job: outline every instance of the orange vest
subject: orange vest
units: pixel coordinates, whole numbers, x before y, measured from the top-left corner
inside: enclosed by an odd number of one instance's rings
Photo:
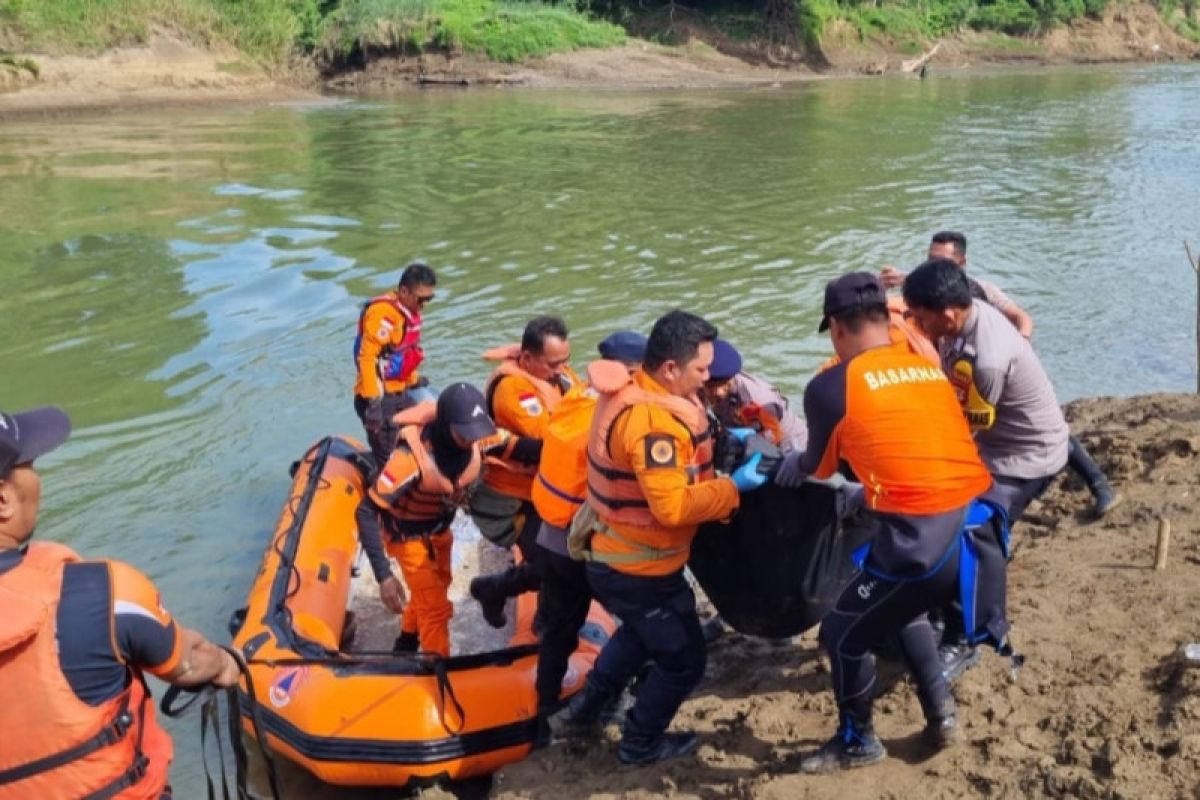
[[[436,419],[436,401],[429,400],[421,403],[395,416],[394,421],[400,426],[400,441],[369,491],[373,502],[388,511],[394,522],[394,531],[403,536],[416,536],[445,530],[453,520],[457,507],[465,500],[467,489],[480,474],[481,458],[477,445],[473,445],[470,462],[458,478],[452,481],[441,473],[428,446],[422,438],[423,430]],[[407,485],[414,474],[419,476],[416,485]]]
[[[579,385],[567,393],[551,416],[545,430],[539,467],[531,489],[531,498],[540,518],[550,524],[562,528],[567,527],[586,498],[588,437],[597,404],[597,393],[587,386]]]
[[[486,381],[485,394],[489,416],[496,419],[494,404],[495,391],[502,378],[513,376],[521,377],[531,385],[544,412],[553,414],[564,396],[558,387],[547,381],[535,377],[519,366],[516,359],[520,351],[519,345],[509,345],[484,352],[484,359],[500,362]],[[518,463],[488,456],[486,460],[487,468],[484,473],[484,483],[499,493],[524,500],[531,499],[533,479],[537,471],[537,466]],[[574,386],[580,384],[573,372],[568,371],[567,376]]]
[[[121,800],[157,800],[164,789],[173,752],[170,738],[155,722],[152,702],[139,675],[134,677],[121,695],[94,707],[77,698],[59,664],[56,636],[56,621],[65,565],[80,559],[67,547],[50,543],[32,543],[20,564],[0,576],[0,707],[9,723],[0,752],[0,800],[64,800],[88,796],[110,787],[113,794],[103,795]],[[40,760],[62,762],[37,765]],[[80,751],[72,757],[64,758],[72,750]],[[18,769],[29,774],[21,778]]]
[[[654,530],[662,527],[651,513],[634,473],[623,469],[615,463],[611,454],[611,429],[619,416],[635,405],[650,404],[664,409],[689,430],[693,446],[692,456],[685,465],[690,484],[711,479],[715,474],[713,467],[713,448],[706,411],[700,405],[682,397],[647,391],[628,378],[625,384],[613,392],[601,391],[589,436],[587,451],[587,498],[603,522]]]

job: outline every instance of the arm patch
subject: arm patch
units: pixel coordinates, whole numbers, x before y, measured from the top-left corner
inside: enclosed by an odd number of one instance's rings
[[[669,435],[652,434],[645,437],[645,462],[648,467],[675,467],[677,463],[676,443],[673,437]]]

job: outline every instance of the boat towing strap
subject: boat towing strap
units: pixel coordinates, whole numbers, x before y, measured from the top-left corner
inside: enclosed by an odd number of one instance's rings
[[[211,727],[215,741],[220,774],[221,800],[233,800],[228,783],[228,773],[225,762],[225,747],[221,731],[221,696],[225,697],[225,725],[234,759],[233,781],[237,800],[256,800],[256,795],[251,795],[247,786],[248,760],[241,733],[242,701],[238,687],[219,688],[210,683],[194,687],[171,686],[163,696],[160,707],[163,714],[172,718],[180,718],[187,715],[198,703],[201,716],[201,753],[207,787],[207,800],[218,800],[212,772],[208,760],[208,732]],[[270,789],[272,800],[282,800],[278,785],[274,758],[265,743],[260,711],[252,676],[242,656],[234,649],[222,647],[235,658],[245,682],[246,692],[246,715],[250,720],[256,744],[261,754]],[[180,704],[179,698],[187,696]]]

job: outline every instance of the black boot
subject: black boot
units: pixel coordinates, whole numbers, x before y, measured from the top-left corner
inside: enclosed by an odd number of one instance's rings
[[[495,628],[503,628],[507,622],[505,610],[508,597],[505,575],[501,574],[476,577],[470,583],[469,589],[470,595],[480,603],[483,617],[488,624]]]
[[[800,771],[806,773],[821,773],[872,765],[886,758],[886,751],[873,729],[869,712],[857,715],[844,709],[840,714],[840,723],[837,733],[818,750],[802,759],[800,763]]]
[[[1089,487],[1094,497],[1093,514],[1097,518],[1105,516],[1110,510],[1122,502],[1123,496],[1119,493],[1114,491],[1106,479],[1102,479],[1096,484]]]
[[[612,719],[619,699],[619,695],[611,695],[596,689],[591,680],[587,680],[583,689],[572,698],[565,707],[548,718],[550,728],[554,735],[561,737],[576,738],[588,736],[598,736]]]
[[[419,637],[417,632],[403,632],[395,639],[392,650],[393,654],[399,654],[416,653],[419,649]]]
[[[936,750],[942,750],[955,744],[962,738],[956,715],[956,707],[953,699],[949,698],[938,707],[934,708],[928,708],[923,706],[927,722],[922,734],[922,739],[926,745]]]
[[[1077,438],[1072,435],[1068,441],[1068,464],[1072,471],[1076,472],[1088,486],[1094,498],[1093,515],[1100,518],[1122,501],[1121,495],[1113,490],[1104,473]]]
[[[643,766],[691,754],[698,748],[698,740],[693,732],[665,732],[656,736],[644,736],[626,731],[618,748],[618,759],[622,764],[634,766]]]

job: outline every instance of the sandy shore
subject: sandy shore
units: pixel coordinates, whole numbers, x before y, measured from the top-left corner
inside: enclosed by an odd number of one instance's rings
[[[893,681],[877,704],[877,725],[890,757],[875,767],[832,776],[797,775],[797,759],[831,734],[835,715],[826,660],[816,647],[814,631],[787,648],[731,633],[712,647],[705,681],[676,717],[675,727],[696,730],[703,741],[697,756],[649,769],[617,769],[613,728],[605,741],[583,749],[558,744],[498,774],[492,796],[504,798],[618,797],[629,798],[921,798],[928,800],[968,797],[1195,798],[1200,780],[1200,667],[1187,667],[1179,656],[1182,644],[1200,640],[1200,460],[1200,395],[1155,395],[1135,398],[1083,400],[1068,407],[1072,426],[1126,497],[1102,522],[1089,518],[1090,496],[1077,479],[1063,477],[1015,529],[1016,554],[1010,571],[1010,609],[1015,643],[1029,661],[1014,683],[1006,660],[992,654],[954,685],[966,736],[961,746],[936,755],[923,750],[917,737],[923,721],[911,685],[898,668],[888,669]],[[1159,519],[1169,519],[1172,532],[1167,569],[1153,570]]]

